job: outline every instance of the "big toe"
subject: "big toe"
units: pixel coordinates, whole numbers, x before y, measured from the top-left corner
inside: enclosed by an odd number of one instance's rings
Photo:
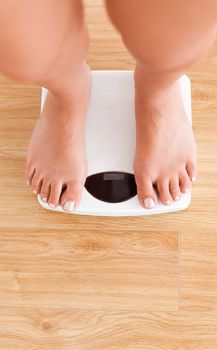
[[[61,205],[65,211],[69,212],[73,212],[75,208],[75,206],[77,206],[81,198],[81,197],[83,186],[82,184],[72,181],[70,181],[66,183],[66,188],[64,192],[62,193],[60,201]]]
[[[25,174],[25,180],[27,185],[30,186],[34,175],[35,173],[35,168],[31,165],[26,165]]]
[[[138,177],[140,178],[136,178],[137,186],[137,193],[140,204],[146,209],[153,209],[156,205],[158,201],[157,195],[154,189],[153,184],[150,178],[146,177]]]
[[[186,193],[190,191],[191,187],[191,181],[188,174],[186,170],[183,170],[179,176],[180,186],[180,188],[182,193]]]
[[[35,172],[32,178],[31,183],[31,187],[34,194],[36,194],[40,193],[40,190],[42,185],[43,177],[41,173],[36,171]]]
[[[192,162],[188,162],[186,168],[187,172],[189,177],[192,182],[195,182],[197,177],[197,167],[195,162],[191,161]]]

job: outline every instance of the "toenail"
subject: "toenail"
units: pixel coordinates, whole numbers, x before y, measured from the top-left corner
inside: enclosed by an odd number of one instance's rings
[[[47,202],[47,198],[45,197],[44,197],[41,199],[45,202]]]
[[[165,201],[166,206],[167,205],[170,205],[171,204],[171,200],[169,200]]]
[[[56,206],[55,204],[51,203],[49,203],[49,206],[53,208],[57,207]]]
[[[192,182],[194,182],[196,181],[196,177],[192,177],[191,181],[192,179]]]
[[[155,207],[155,203],[153,199],[149,197],[150,198],[146,198],[144,201],[145,207],[149,209],[153,209],[151,208]]]
[[[69,201],[65,202],[65,203],[63,207],[66,211],[68,211],[72,212],[74,209],[74,201]]]
[[[27,186],[30,186],[30,182],[31,181],[27,180],[25,182]]]
[[[33,194],[37,194],[37,191],[35,190],[33,190]]]
[[[178,195],[176,196],[175,197],[175,201],[178,201],[180,198],[180,196]]]
[[[188,193],[189,192],[189,188],[186,188],[184,191],[184,193]]]

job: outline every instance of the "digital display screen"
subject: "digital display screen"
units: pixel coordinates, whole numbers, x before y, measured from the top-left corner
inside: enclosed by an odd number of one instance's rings
[[[109,173],[104,173],[103,176],[103,180],[124,180],[124,173],[112,172],[107,172]]]

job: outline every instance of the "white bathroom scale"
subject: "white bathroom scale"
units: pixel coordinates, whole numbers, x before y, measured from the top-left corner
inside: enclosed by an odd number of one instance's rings
[[[131,216],[159,214],[183,210],[189,206],[191,201],[191,192],[182,194],[181,199],[167,206],[163,205],[160,201],[154,209],[146,209],[141,206],[137,198],[135,181],[133,173],[133,162],[135,147],[135,137],[134,92],[134,86],[133,71],[92,71],[92,87],[88,113],[87,117],[86,140],[86,144],[88,163],[88,174],[80,203],[72,214],[78,214],[104,216]],[[189,78],[184,74],[180,79],[180,86],[185,109],[190,121],[192,120],[191,103],[191,87]],[[65,212],[60,205],[55,208],[50,208],[38,195],[38,199],[41,206],[47,209],[61,212]],[[46,97],[46,89],[42,88],[42,108]]]

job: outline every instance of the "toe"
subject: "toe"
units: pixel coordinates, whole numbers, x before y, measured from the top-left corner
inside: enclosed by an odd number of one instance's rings
[[[151,209],[155,207],[158,201],[157,195],[154,189],[151,179],[145,177],[137,181],[137,193],[139,201],[142,206],[147,209]]]
[[[50,190],[50,194],[48,202],[49,202],[49,206],[53,207],[53,208],[57,206],[59,203],[62,190],[62,183],[60,182],[52,183],[51,182]]]
[[[186,170],[182,170],[184,171],[179,175],[179,179],[180,189],[182,193],[186,193],[190,191],[191,187],[191,181]]]
[[[35,168],[32,166],[27,166],[25,172],[25,180],[27,185],[30,186],[31,184],[32,179],[35,173]]]
[[[160,199],[162,203],[166,205],[170,205],[171,204],[173,200],[171,194],[170,195],[169,184],[169,179],[162,179],[162,178],[157,181],[157,187],[160,195]]]
[[[180,199],[181,195],[179,184],[179,180],[178,176],[175,176],[170,179],[169,187],[170,193],[173,199],[174,200],[176,201]]]
[[[46,202],[48,201],[50,194],[50,182],[46,179],[44,179],[41,187],[40,196],[43,201]]]
[[[66,188],[64,192],[62,193],[60,201],[61,205],[65,211],[72,212],[77,204],[79,203],[81,196],[83,188],[83,185],[74,181],[70,181],[66,183]]]
[[[36,171],[32,179],[31,183],[31,187],[34,194],[36,194],[40,193],[41,188],[42,184],[42,178],[41,174],[37,173]]]
[[[186,167],[186,170],[191,181],[194,182],[196,181],[197,175],[197,171],[196,164],[193,162],[189,162]]]

